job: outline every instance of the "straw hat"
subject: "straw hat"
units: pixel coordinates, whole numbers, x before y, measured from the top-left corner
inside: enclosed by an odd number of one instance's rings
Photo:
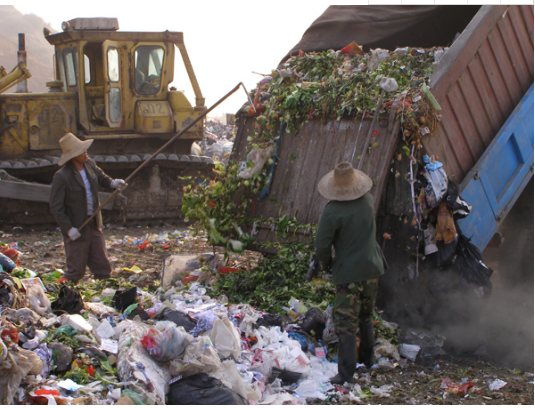
[[[71,159],[78,156],[87,151],[93,142],[92,139],[84,141],[79,140],[78,138],[71,133],[67,133],[66,135],[62,137],[59,141],[60,146],[62,150],[62,155],[57,165],[61,166],[68,162]]]
[[[318,183],[318,189],[321,195],[330,200],[343,201],[347,201],[354,200],[362,196],[371,189],[373,182],[365,173],[352,167],[351,163],[343,162],[336,166],[334,170],[325,175]]]

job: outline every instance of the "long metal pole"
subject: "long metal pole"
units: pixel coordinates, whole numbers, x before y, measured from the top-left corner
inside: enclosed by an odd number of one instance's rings
[[[154,153],[137,168],[125,179],[125,183],[127,183],[143,168],[159,154],[173,142],[189,129],[232,94],[241,86],[243,86],[246,93],[247,92],[243,83],[239,83],[228,93],[219,100],[206,111],[178,133],[176,134],[167,142]],[[114,190],[111,194],[93,213],[78,229],[80,232],[96,215],[101,209],[119,193],[119,190]]]

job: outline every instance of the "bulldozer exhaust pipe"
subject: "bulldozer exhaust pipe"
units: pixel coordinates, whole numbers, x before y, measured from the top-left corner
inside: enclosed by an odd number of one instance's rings
[[[18,33],[19,49],[17,53],[19,67],[21,63],[25,66],[27,66],[27,54],[25,48],[25,33]],[[24,79],[17,84],[16,93],[28,93],[27,79]]]
[[[176,134],[167,142],[154,153],[129,175],[125,180],[126,184],[142,169],[158,155],[183,134],[230,96],[242,86],[249,99],[249,95],[244,84],[241,82],[230,91],[207,110],[179,132]],[[115,190],[109,196],[78,229],[80,231],[86,226],[99,211],[119,193],[119,190]]]

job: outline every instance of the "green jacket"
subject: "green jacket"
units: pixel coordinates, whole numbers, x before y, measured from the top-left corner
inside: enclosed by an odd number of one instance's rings
[[[317,258],[325,265],[331,260],[331,246],[334,246],[335,254],[333,268],[333,280],[336,285],[358,282],[381,276],[387,266],[383,253],[376,240],[376,229],[373,197],[367,192],[365,195],[355,200],[347,201],[330,201],[324,208],[321,215],[315,242]]]
[[[67,164],[55,173],[51,186],[52,187],[49,201],[51,211],[65,237],[69,231],[73,227],[79,228],[87,218],[87,200],[85,186],[82,177],[70,161]],[[88,159],[84,165],[92,191],[93,197],[93,207],[96,211],[99,205],[98,192],[98,185],[108,188],[111,188],[112,179],[103,172],[95,163],[92,159]],[[102,218],[100,212],[96,216],[98,228],[102,228]],[[81,232],[81,240],[87,239],[84,232],[88,230],[84,228]]]

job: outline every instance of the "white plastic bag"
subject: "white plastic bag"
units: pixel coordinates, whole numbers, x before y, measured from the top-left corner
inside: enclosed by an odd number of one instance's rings
[[[238,372],[235,362],[231,360],[227,360],[222,363],[222,371],[213,372],[208,374],[212,377],[219,379],[224,385],[244,398],[248,400],[258,401],[262,394],[257,390],[255,385],[245,384]]]
[[[156,361],[165,362],[178,357],[182,354],[187,346],[193,338],[183,327],[177,327],[174,323],[166,321],[160,321],[154,327],[147,330],[143,336],[142,343],[150,354]]]
[[[299,382],[298,386],[294,391],[300,398],[311,399],[319,399],[323,401],[327,399],[326,391],[326,387],[322,387],[322,386],[313,380],[304,380]]]
[[[30,304],[32,310],[42,316],[48,315],[51,311],[51,303],[45,293],[43,289],[40,285],[32,285],[28,287],[26,292],[26,296]]]
[[[400,361],[400,356],[398,350],[387,340],[383,338],[377,338],[374,348],[374,354],[377,361],[380,357],[392,358],[397,361]]]
[[[222,315],[221,318],[214,321],[213,327],[209,335],[212,342],[219,353],[224,359],[232,355],[237,361],[241,354],[241,340],[237,331],[226,315]]]
[[[174,359],[169,362],[169,366],[170,374],[174,377],[181,375],[185,377],[191,376],[200,373],[207,373],[222,370],[221,362],[217,352],[213,347],[211,340],[208,336],[199,336],[188,344],[182,357]]]
[[[144,332],[148,330],[150,326],[143,323],[137,317],[132,320],[127,320],[123,321],[117,325],[116,332],[120,333],[119,342],[119,353],[117,363],[117,372],[118,376],[121,381],[135,381],[135,385],[132,384],[127,387],[142,395],[145,402],[151,405],[161,405],[165,404],[165,397],[169,390],[169,382],[171,378],[168,368],[164,365],[158,363],[150,357],[141,343]]]
[[[274,150],[274,145],[272,144],[264,149],[252,149],[250,153],[247,156],[247,162],[251,162],[253,163],[252,167],[243,169],[238,173],[238,177],[244,179],[250,179],[256,174],[260,173],[260,172],[267,161],[273,154]]]

